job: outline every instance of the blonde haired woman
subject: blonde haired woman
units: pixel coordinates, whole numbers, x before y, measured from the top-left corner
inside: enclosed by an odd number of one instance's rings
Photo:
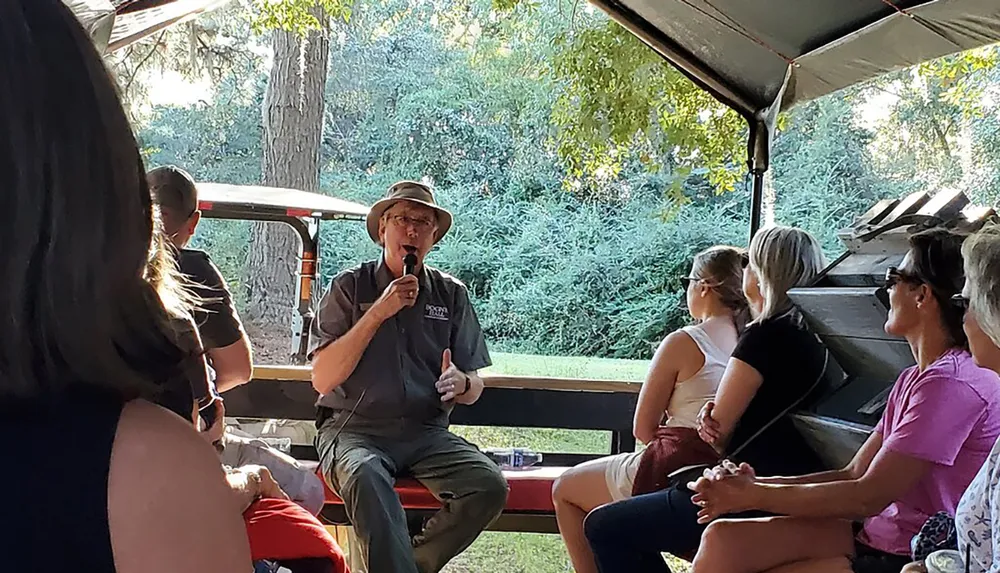
[[[570,469],[555,482],[552,494],[560,531],[577,573],[596,572],[593,556],[584,536],[583,525],[587,512],[601,505],[631,497],[636,486],[641,493],[663,489],[655,481],[675,470],[695,463],[712,463],[717,456],[712,448],[700,440],[696,430],[698,413],[707,401],[714,397],[728,360],[746,323],[749,310],[741,289],[744,251],[733,247],[715,246],[695,255],[689,275],[682,278],[688,311],[697,323],[672,332],[661,342],[654,356],[638,399],[633,432],[636,438],[649,446],[646,450],[605,457],[587,462]]]
[[[713,443],[719,453],[742,447],[740,458],[764,466],[777,473],[800,473],[813,470],[819,465],[816,456],[795,429],[785,412],[805,396],[824,368],[825,352],[815,336],[809,332],[787,294],[788,289],[809,284],[825,265],[819,245],[811,235],[799,229],[787,227],[772,227],[756,233],[749,248],[748,266],[744,269],[742,287],[755,319],[741,335],[720,383],[713,414],[722,425],[722,433]],[[667,489],[599,507],[589,514],[585,523],[585,532],[601,573],[623,572],[636,573],[668,571],[660,552],[685,555],[697,549],[704,526],[697,524],[698,508],[691,501],[691,493],[681,484]]]

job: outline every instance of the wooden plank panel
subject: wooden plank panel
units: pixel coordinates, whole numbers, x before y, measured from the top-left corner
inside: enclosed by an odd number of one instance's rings
[[[881,200],[858,218],[854,223],[854,227],[859,227],[863,225],[877,225],[886,217],[890,214],[895,207],[900,203],[900,199],[896,198],[887,198]]]
[[[923,191],[916,191],[902,199],[891,212],[882,222],[883,225],[891,223],[902,216],[917,213],[930,199],[929,194]]]
[[[896,254],[901,257],[908,249],[908,226],[904,225],[886,231],[882,231],[873,237],[868,234],[862,234],[856,237],[846,238],[844,242],[850,251],[854,254]]]
[[[831,286],[840,287],[878,287],[883,286],[886,267],[899,266],[905,253],[905,248],[902,252],[878,253],[853,253],[830,270],[824,277],[824,281]]]
[[[845,423],[839,420],[809,415],[795,414],[792,419],[798,429],[809,444],[819,455],[826,466],[831,469],[838,469],[846,466],[870,434],[872,428],[858,425]]]
[[[571,379],[567,378],[490,375],[483,375],[484,384],[488,388],[598,392],[611,392],[638,393],[641,388],[642,382],[605,380]],[[290,381],[311,382],[311,366],[273,365],[260,365],[254,367],[253,380]]]
[[[472,406],[456,406],[451,416],[451,423],[464,425],[510,427],[611,430],[630,435],[633,415],[638,396],[634,393],[589,392],[515,388],[491,388]],[[258,380],[231,390],[225,394],[227,415],[231,417],[315,420],[315,403],[317,395],[310,385],[299,381],[278,381]],[[627,440],[622,440],[621,448],[628,450]]]
[[[891,339],[879,340],[875,339],[834,336],[822,336],[823,341],[835,356],[843,369],[852,377],[863,376],[892,383],[902,370],[915,364],[909,345],[903,340]]]
[[[788,293],[791,299],[806,317],[811,328],[821,336],[842,336],[862,338],[896,339],[885,334],[883,327],[887,317],[887,308],[879,298],[878,287],[828,287],[794,289]]]

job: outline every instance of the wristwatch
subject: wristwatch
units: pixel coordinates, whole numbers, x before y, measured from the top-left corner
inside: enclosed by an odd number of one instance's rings
[[[456,397],[465,395],[469,390],[471,387],[471,377],[467,374],[463,372],[463,374],[465,377],[466,386],[464,390],[460,393],[456,394]]]

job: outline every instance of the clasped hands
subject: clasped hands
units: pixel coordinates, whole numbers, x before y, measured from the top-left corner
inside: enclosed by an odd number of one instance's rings
[[[697,515],[699,524],[706,524],[723,516],[755,509],[756,492],[759,487],[755,471],[749,464],[743,463],[738,465],[727,459],[713,468],[706,469],[698,479],[686,485],[694,494],[690,500],[700,508]]]

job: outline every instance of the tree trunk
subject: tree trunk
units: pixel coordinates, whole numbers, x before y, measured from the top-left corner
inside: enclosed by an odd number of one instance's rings
[[[273,31],[274,60],[263,105],[263,185],[285,187],[314,192],[319,188],[319,156],[324,114],[324,99],[329,50],[328,29],[313,31],[305,38],[279,30]],[[295,305],[295,283],[301,242],[291,227],[282,223],[257,223],[252,226],[247,286],[249,319],[269,333],[287,332]],[[325,25],[328,19],[321,10],[313,13]]]
[[[776,188],[774,184],[773,170],[773,166],[765,172],[763,180],[763,189],[762,214],[761,229],[776,225],[776,212],[777,195]]]

